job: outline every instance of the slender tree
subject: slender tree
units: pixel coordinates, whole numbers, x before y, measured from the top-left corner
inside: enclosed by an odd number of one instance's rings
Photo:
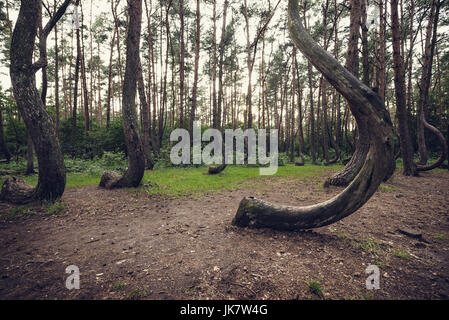
[[[142,15],[142,0],[133,0],[128,2],[128,9],[129,21],[126,42],[126,64],[123,87],[123,105],[122,110],[124,134],[129,160],[129,167],[122,177],[112,171],[106,171],[101,178],[100,186],[108,189],[128,187],[137,187],[140,183],[143,177],[145,168],[145,160],[143,146],[139,134],[136,107],[136,96],[137,78],[140,60],[139,55]]]
[[[391,0],[391,19],[393,43],[394,78],[395,85],[396,105],[396,110],[399,128],[399,134],[401,149],[401,153],[403,161],[403,174],[407,176],[413,176],[417,175],[417,168],[413,161],[413,146],[408,125],[406,101],[404,58],[401,53],[400,42],[401,42],[400,33],[398,13],[398,0]]]
[[[201,21],[200,0],[196,0],[196,22],[195,45],[195,51],[194,74],[194,80],[192,88],[192,102],[191,106],[190,129],[190,133],[193,140],[193,126],[196,119],[196,111],[198,103],[198,87],[199,67],[200,49]]]

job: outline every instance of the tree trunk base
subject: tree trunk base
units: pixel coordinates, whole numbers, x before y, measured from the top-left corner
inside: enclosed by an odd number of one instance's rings
[[[425,171],[429,171],[439,167],[443,164],[448,154],[448,150],[445,139],[442,133],[435,127],[424,121],[424,125],[426,129],[427,129],[436,135],[439,141],[440,145],[441,151],[439,159],[432,164],[426,165],[421,165],[419,162],[417,166],[417,171],[420,172]]]
[[[227,166],[226,164],[222,164],[222,165],[215,167],[209,167],[208,174],[213,175],[221,173]]]
[[[9,177],[3,184],[0,196],[0,200],[14,204],[21,205],[29,203],[35,200],[35,188],[23,180],[19,178],[13,177]]]

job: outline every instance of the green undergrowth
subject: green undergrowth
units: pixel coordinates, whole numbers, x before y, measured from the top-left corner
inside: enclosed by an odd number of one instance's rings
[[[7,220],[14,220],[19,218],[33,215],[39,213],[49,216],[60,215],[64,214],[67,208],[67,204],[60,200],[53,202],[41,202],[37,201],[24,205],[20,205],[12,208],[6,211],[0,212],[0,218]]]

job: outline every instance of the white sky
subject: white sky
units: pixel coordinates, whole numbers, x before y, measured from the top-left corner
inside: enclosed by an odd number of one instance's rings
[[[84,23],[89,26],[90,22],[91,5],[92,5],[93,21],[98,16],[105,13],[109,16],[112,22],[112,17],[110,1],[106,0],[98,0],[94,1],[86,0],[82,0],[84,16]],[[201,23],[203,33],[212,27],[211,16],[212,18],[212,4],[201,1],[201,12],[202,16]],[[246,42],[243,16],[240,13],[238,18],[240,22],[236,35],[238,43],[242,46],[246,46]],[[277,22],[286,19],[286,11],[287,1],[281,1],[275,16],[270,24],[271,26]],[[4,66],[0,66],[0,84],[4,90],[10,86],[9,70]],[[217,22],[217,41],[220,40],[221,27],[222,25],[221,16],[224,0],[217,0],[217,13],[220,17]],[[103,44],[101,58],[106,66],[109,60],[109,46],[110,38]],[[268,9],[268,2],[270,1],[272,8],[277,2],[277,0],[248,0],[248,6],[255,2],[262,7]],[[286,43],[287,32],[280,33],[279,31],[272,28],[270,32],[276,32],[276,42]],[[252,18],[250,29],[250,37],[254,39],[255,31],[257,26],[258,18]],[[259,54],[254,66],[253,77],[253,84],[256,84],[258,77],[257,72],[260,56]],[[207,66],[207,52],[202,49],[200,65]],[[245,71],[246,69],[246,56],[244,53],[239,60],[240,67]],[[72,26],[69,18],[67,21],[64,25],[64,32],[66,37]],[[195,12],[196,8],[196,0],[187,0],[192,11]],[[348,26],[348,18],[339,23],[339,31]],[[18,11],[10,11],[10,17],[14,24],[17,17]],[[142,30],[146,30],[146,15],[144,6]],[[194,19],[189,19],[189,32],[194,30]],[[420,44],[415,45],[415,55],[420,57]],[[48,43],[50,49],[53,45],[53,33],[49,36]],[[202,77],[202,84],[206,89],[208,85],[207,77]],[[243,75],[242,88],[246,88],[247,82],[244,71]],[[121,7],[118,11],[123,13],[126,0],[121,0]],[[230,0],[235,1],[234,8],[242,5],[244,1],[236,0]],[[232,11],[228,9],[227,24],[231,21]],[[312,23],[321,18],[319,14],[310,18]],[[267,57],[270,54],[271,48],[267,45],[266,52]],[[69,7],[67,15],[71,15],[74,7]],[[37,85],[40,86],[40,76],[38,73],[37,78]],[[157,9],[158,0],[153,0],[154,6]],[[49,95],[53,94],[52,87],[49,87]],[[377,10],[369,9],[369,15]],[[202,75],[202,70],[200,70],[200,80]],[[88,41],[85,46],[90,46]],[[424,20],[425,25],[427,24],[427,20]],[[303,59],[301,54],[299,59]],[[418,36],[417,41],[421,38]],[[193,77],[193,73],[189,75]]]
[[[93,22],[100,15],[105,13],[113,20],[110,1],[103,0],[92,1]],[[212,28],[212,22],[210,21],[212,16],[212,4],[201,1],[201,32],[205,32],[208,28]],[[10,87],[9,69],[4,66],[0,66],[0,84],[4,89]],[[243,16],[239,16],[241,22],[236,34],[238,43],[243,46],[246,45],[246,40],[244,28],[244,21]],[[222,22],[221,17],[223,9],[224,0],[217,0],[217,14],[221,18],[217,22],[217,40],[219,43],[221,32]],[[89,26],[91,9],[91,1],[87,0],[82,1],[84,17],[84,24]],[[112,32],[102,50],[101,58],[104,64],[108,63],[109,59],[109,44]],[[73,28],[70,17],[64,24],[64,33],[67,34]],[[277,10],[277,13],[272,22],[282,14],[286,14],[281,2]],[[146,18],[145,7],[143,3],[143,12],[142,33],[146,28]],[[207,63],[207,53],[202,49],[201,56],[202,62],[200,66]],[[192,11],[195,13],[196,7],[196,0],[187,0]],[[10,11],[10,18],[14,24],[19,11]],[[48,48],[53,47],[53,32],[47,40]],[[256,25],[250,25],[250,37],[254,37],[255,33]],[[74,6],[70,5],[65,15],[72,16]],[[232,11],[228,7],[227,22],[229,24],[232,17]],[[189,31],[194,32],[194,20],[190,19]],[[118,12],[123,12],[126,1],[122,0]],[[268,0],[257,1],[263,5],[264,3],[268,9]],[[153,0],[153,7],[157,8],[158,1]],[[39,87],[40,81],[40,77],[37,73],[37,84]],[[278,0],[271,0],[273,7]],[[249,5],[257,0],[248,0]],[[258,18],[254,18],[252,22],[255,24]],[[246,65],[242,59],[241,66]],[[256,63],[254,72],[256,72]],[[200,78],[202,73],[200,69]],[[88,42],[84,45],[88,46]]]

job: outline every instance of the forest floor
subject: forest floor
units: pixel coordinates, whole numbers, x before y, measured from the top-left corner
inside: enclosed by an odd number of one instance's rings
[[[0,299],[449,299],[449,171],[436,170],[417,177],[404,177],[399,171],[356,213],[333,225],[305,232],[281,232],[265,229],[253,230],[234,227],[230,224],[241,199],[251,195],[277,203],[296,205],[312,204],[337,194],[341,188],[324,189],[321,184],[332,171],[312,177],[289,176],[264,178],[264,183],[246,184],[234,189],[188,196],[156,195],[136,190],[101,190],[96,185],[67,189],[60,203],[49,207],[29,206],[19,216],[13,207],[0,203],[0,240]],[[367,265],[377,265],[381,270],[379,290],[368,291],[365,286]],[[80,270],[80,290],[67,291],[65,267],[76,264]],[[411,228],[422,233],[422,239],[415,239],[398,232],[398,228]]]

